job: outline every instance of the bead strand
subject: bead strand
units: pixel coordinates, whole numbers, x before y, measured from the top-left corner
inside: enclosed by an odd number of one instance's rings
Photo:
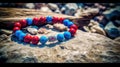
[[[60,18],[56,17],[49,16],[45,17],[43,17],[41,16],[40,18],[36,17],[32,18],[34,19],[30,18],[25,19],[18,21],[20,22],[15,22],[13,30],[13,32],[18,39],[27,43],[38,44],[40,41],[41,44],[45,44],[49,39],[53,39],[53,42],[56,38],[59,42],[65,41],[63,40],[68,40],[69,39],[75,35],[78,28],[77,25],[76,25],[68,19],[65,19],[61,17]],[[57,23],[61,23],[68,27],[69,29],[69,31],[66,31],[62,34],[57,34],[56,37],[49,37],[49,38],[45,36],[43,36],[39,37],[34,35],[35,36],[33,36],[29,34],[27,34],[21,31],[21,29],[27,26],[28,25],[34,25],[38,26],[42,24],[46,24],[47,23],[53,24]]]

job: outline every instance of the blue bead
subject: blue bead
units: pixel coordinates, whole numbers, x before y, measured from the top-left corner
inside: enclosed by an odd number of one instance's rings
[[[52,16],[47,16],[46,19],[47,23],[52,23]]]
[[[20,39],[18,40],[24,40],[24,37],[27,35],[25,33],[21,33],[18,38]]]
[[[23,32],[21,30],[17,30],[15,33],[15,36],[17,37]]]
[[[32,18],[27,18],[26,20],[28,25],[31,25],[33,21]]]
[[[64,31],[64,36],[66,39],[70,39],[71,37],[71,33],[67,31],[65,33]]]
[[[40,38],[40,42],[43,44],[45,44],[48,40],[49,39],[45,36],[41,36]]]
[[[64,35],[62,34],[58,34],[57,36],[57,40],[61,42],[62,41],[64,40]]]
[[[68,19],[64,19],[66,20],[63,20],[63,23],[66,27],[70,21]]]
[[[74,25],[73,24],[73,22],[68,22],[67,26],[70,28],[70,26]]]

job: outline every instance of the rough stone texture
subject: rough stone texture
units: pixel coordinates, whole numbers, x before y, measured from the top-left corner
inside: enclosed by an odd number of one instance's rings
[[[45,46],[40,46],[42,45],[36,46],[30,45],[26,44],[26,45],[21,43],[21,44],[16,43],[18,42],[11,41],[11,36],[5,38],[7,39],[5,40],[1,40],[0,45],[0,63],[4,62],[9,63],[120,63],[120,42],[115,41],[108,38],[102,35],[94,33],[83,32],[79,30],[78,30],[76,35],[75,38],[73,38],[67,41],[60,43],[59,42],[52,44],[48,44]],[[0,38],[2,39],[2,37]]]
[[[103,29],[100,27],[98,22],[91,20],[90,19],[90,24],[89,22],[88,26],[85,26],[83,27],[85,31],[93,33],[96,33],[106,36],[106,34],[104,30],[105,29]]]
[[[35,35],[36,35],[38,31],[36,30],[38,29],[34,28],[28,27],[27,30],[30,34]]]
[[[56,30],[62,31],[66,31],[68,29],[67,26],[66,26],[62,24],[57,23],[53,25]]]

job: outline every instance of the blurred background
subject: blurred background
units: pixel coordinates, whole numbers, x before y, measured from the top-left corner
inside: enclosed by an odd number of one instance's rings
[[[97,8],[101,11],[100,12],[110,9],[115,8],[115,7],[120,5],[120,3],[0,3],[0,7],[9,7],[22,8],[35,9],[39,9],[43,11],[53,12],[60,13],[68,15],[75,16],[78,10],[81,9],[93,8]]]
[[[85,10],[88,11],[93,8],[98,10],[100,12],[90,20],[93,20],[91,21],[89,22],[93,22],[93,21],[98,23],[100,28],[104,30],[108,37],[113,38],[119,37],[120,35],[120,6],[119,8],[120,4],[120,3],[0,3],[0,7],[19,8],[35,9],[37,10],[38,9],[42,11],[48,12],[52,12],[62,14],[73,16],[79,17],[82,14],[81,11],[85,12]],[[91,25],[88,26],[83,28],[85,31],[89,32],[90,32],[91,28],[90,30]],[[93,29],[92,32],[95,32]],[[88,30],[89,28],[89,31]]]

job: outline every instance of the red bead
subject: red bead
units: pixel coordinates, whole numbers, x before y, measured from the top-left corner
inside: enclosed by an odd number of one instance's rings
[[[28,34],[24,37],[24,42],[30,43],[32,39],[32,36]]]
[[[74,28],[70,28],[69,31],[73,37],[76,33],[76,30]]]
[[[27,26],[27,22],[24,18],[23,20],[20,20],[20,23],[22,27],[26,27]]]
[[[20,22],[15,22],[14,27],[18,27],[21,28],[21,26]]]
[[[57,17],[53,17],[53,21],[52,19],[53,23],[57,23],[59,20],[59,18]]]
[[[44,24],[46,22],[46,18],[42,16],[39,18],[39,22],[42,24]]]
[[[64,18],[60,17],[59,20],[60,23],[63,23]]]
[[[18,30],[20,30],[20,28],[18,27],[14,27],[13,29],[13,33],[14,32]]]
[[[76,31],[78,28],[78,26],[74,24],[71,26],[70,27],[70,28],[74,28]]]
[[[39,37],[37,36],[33,36],[32,40],[32,44],[38,44],[39,40]]]
[[[39,25],[38,21],[39,23],[39,18],[35,17],[34,19],[33,17],[33,24],[35,25]]]

